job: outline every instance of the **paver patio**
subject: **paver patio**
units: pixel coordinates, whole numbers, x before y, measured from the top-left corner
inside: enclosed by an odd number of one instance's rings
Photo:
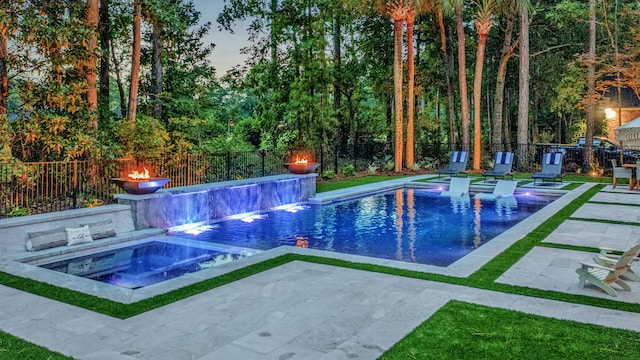
[[[640,331],[640,314],[510,294],[299,261],[295,261],[128,319],[120,320],[0,285],[0,328],[6,332],[78,359],[186,359],[375,359],[451,299],[520,311],[545,316]],[[578,277],[574,271],[580,261],[588,260],[594,254],[577,251],[536,247],[499,278],[498,282],[605,298],[640,304],[640,283],[632,284],[633,292],[620,291],[617,299],[612,298],[591,287],[578,289]],[[636,241],[639,230],[636,226],[568,220],[552,233],[545,241],[593,247],[603,245],[623,248]],[[628,210],[616,212],[617,216],[640,216],[640,209],[623,205],[586,204],[572,216],[585,218],[611,212],[602,210],[602,206],[622,207]],[[633,193],[599,193],[596,198],[619,204]]]

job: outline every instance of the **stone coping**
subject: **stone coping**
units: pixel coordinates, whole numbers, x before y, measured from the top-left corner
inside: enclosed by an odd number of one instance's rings
[[[241,186],[249,184],[257,184],[289,179],[304,178],[314,178],[318,176],[317,172],[308,174],[289,174],[275,175],[255,178],[251,178],[210,183],[184,186],[177,187],[163,188],[152,194],[144,194],[140,195],[123,193],[114,195],[114,198],[118,199],[133,200],[141,200],[162,197],[179,194],[188,193],[211,190],[212,189],[237,186]]]

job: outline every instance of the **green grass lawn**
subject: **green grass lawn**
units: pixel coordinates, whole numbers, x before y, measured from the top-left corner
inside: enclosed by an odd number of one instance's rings
[[[578,359],[640,359],[640,341],[638,333],[569,321],[558,320],[519,312],[454,301],[451,301],[381,356],[380,360],[437,359]]]
[[[3,332],[0,332],[0,359],[7,360],[67,360],[71,360],[72,358],[31,343]]]
[[[396,179],[404,176],[395,176],[373,175],[368,176],[350,178],[338,181],[333,181],[318,183],[316,187],[316,192],[318,193],[342,189],[356,186],[374,183],[384,181]]]
[[[281,265],[294,260],[298,260],[427,280],[437,281],[491,290],[636,312],[640,312],[640,308],[635,304],[622,303],[611,300],[521,287],[496,283],[495,279],[507,270],[535,246],[563,247],[586,251],[597,251],[597,249],[571,247],[542,243],[542,240],[601,189],[605,185],[597,185],[580,196],[468,278],[459,278],[427,273],[304,255],[288,254],[256,264],[161,295],[131,304],[122,304],[0,272],[0,280],[2,284],[118,318],[127,318]],[[425,359],[438,358],[438,351],[431,351],[431,345],[422,341],[424,336],[431,337],[440,336],[442,344],[437,345],[452,348],[461,347],[461,353],[453,352],[446,358],[524,358],[515,347],[534,344],[514,333],[513,337],[506,337],[498,329],[509,324],[501,318],[513,316],[529,326],[537,326],[555,331],[564,327],[576,328],[575,332],[581,332],[584,344],[602,342],[604,350],[610,340],[604,340],[600,333],[613,334],[621,338],[640,337],[638,333],[627,331],[618,332],[613,330],[587,326],[581,327],[571,322],[557,320],[465,304],[463,311],[458,308],[463,305],[453,303],[452,308],[447,306],[397,345],[386,354],[384,359]],[[3,355],[17,351],[23,354],[38,354],[31,357],[27,355],[18,357],[22,359],[65,359],[60,355],[28,343],[0,331],[0,359],[13,359]],[[397,178],[392,176],[369,176],[319,184],[318,192],[333,190]],[[460,316],[481,317],[470,321],[476,329],[470,334],[451,333],[450,327],[470,327],[464,321],[458,326],[447,326],[447,321],[438,324],[439,318],[455,317],[456,311],[462,311]],[[600,354],[580,348],[575,350],[577,354],[585,354],[582,358],[601,358]],[[507,352],[507,356],[496,356],[507,350],[505,342],[513,341],[513,353]],[[547,352],[543,355],[529,358],[554,358],[564,353]],[[471,343],[482,339],[486,344],[475,350]],[[473,354],[483,354],[488,351],[486,356],[473,356]],[[636,352],[630,358],[640,358]],[[636,343],[635,348],[640,350],[640,344]],[[532,352],[526,355],[533,356],[538,354]],[[430,355],[425,358],[417,353]],[[557,347],[552,342],[549,347]],[[592,329],[601,329],[597,333]]]

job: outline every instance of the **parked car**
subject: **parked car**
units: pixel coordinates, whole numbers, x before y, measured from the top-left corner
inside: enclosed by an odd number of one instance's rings
[[[536,155],[535,159],[536,163],[540,163],[543,154],[548,152],[557,151],[563,153],[563,167],[564,171],[572,172],[582,168],[586,168],[584,162],[585,138],[581,137],[573,144],[536,144]],[[602,169],[611,169],[611,159],[615,159],[620,164],[620,143],[614,140],[603,137],[594,137],[592,145],[593,157],[596,167]],[[623,163],[635,163],[637,159],[640,159],[640,152],[636,149],[633,150],[623,149]]]
[[[597,137],[593,136],[592,147],[595,151],[595,149],[606,149],[610,151],[614,151],[619,150],[619,143],[614,140],[612,140],[602,137]],[[582,137],[577,140],[576,145],[578,147],[585,147],[586,141],[584,137]]]
[[[592,144],[593,156],[594,161],[598,163],[599,167],[607,169],[611,169],[611,159],[615,159],[620,163],[620,143],[614,140],[602,137],[594,136]],[[585,144],[585,138],[581,137],[576,142],[576,146],[573,148],[565,148],[565,161],[570,161],[583,168],[583,164]],[[634,163],[640,155],[640,152],[636,150],[623,150],[623,163]]]

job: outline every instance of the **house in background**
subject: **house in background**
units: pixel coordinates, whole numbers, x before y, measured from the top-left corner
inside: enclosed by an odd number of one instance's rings
[[[640,118],[640,99],[631,88],[620,88],[620,103],[618,103],[618,88],[613,87],[603,95],[605,103],[603,107],[604,109],[606,121],[606,126],[608,137],[613,138],[615,133],[614,129],[631,121]]]

